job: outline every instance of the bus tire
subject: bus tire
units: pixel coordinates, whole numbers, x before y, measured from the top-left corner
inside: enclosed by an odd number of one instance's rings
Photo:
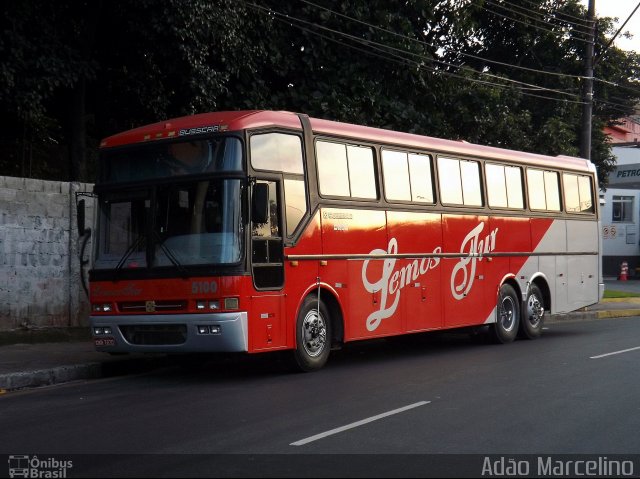
[[[535,284],[531,284],[525,304],[525,310],[524,310],[519,329],[519,336],[528,339],[537,339],[541,334],[544,322],[544,316],[545,312],[544,307],[544,301],[542,293],[539,287]]]
[[[514,288],[508,284],[503,284],[500,288],[496,310],[496,321],[490,331],[492,338],[496,343],[505,344],[514,341],[518,333],[520,318],[520,310],[519,306],[520,302]]]
[[[304,301],[299,312],[296,323],[296,347],[294,351],[295,364],[300,371],[307,372],[315,371],[323,367],[327,361],[331,350],[331,326],[329,310],[321,300],[319,302],[316,295],[310,295]]]

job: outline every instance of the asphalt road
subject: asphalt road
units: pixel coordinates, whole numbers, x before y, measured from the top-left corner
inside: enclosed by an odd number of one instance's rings
[[[420,475],[480,475],[483,456],[585,454],[614,457],[640,453],[640,318],[551,323],[540,339],[496,346],[461,334],[442,334],[403,340],[362,342],[333,353],[326,368],[314,374],[291,373],[282,355],[214,359],[200,372],[169,368],[151,373],[15,392],[0,396],[0,455],[37,454],[40,458],[99,454],[108,456],[75,456],[76,470],[83,475],[169,477],[188,475],[267,476],[351,476],[355,477]],[[468,459],[467,469],[456,467]]]

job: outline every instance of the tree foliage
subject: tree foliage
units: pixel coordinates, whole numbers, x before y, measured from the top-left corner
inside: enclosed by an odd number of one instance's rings
[[[3,2],[0,23],[0,102],[4,112],[0,137],[0,170],[1,174],[91,180],[99,139],[125,129],[168,118],[213,110],[280,109],[304,112],[313,116],[547,154],[576,155],[578,151],[586,12],[577,0],[411,0],[400,2],[373,0],[216,1],[200,0],[76,1],[10,0]],[[598,63],[592,159],[605,175],[611,165],[611,154],[601,126],[631,112],[640,95],[640,56],[611,47]],[[611,19],[599,19],[597,55],[612,32]]]

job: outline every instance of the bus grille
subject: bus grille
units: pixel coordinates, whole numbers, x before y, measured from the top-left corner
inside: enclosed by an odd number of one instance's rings
[[[124,313],[133,313],[164,312],[177,312],[186,310],[187,306],[187,302],[183,300],[164,300],[160,301],[147,301],[125,302],[120,302],[118,305],[119,310]]]
[[[139,345],[173,345],[182,344],[186,341],[187,335],[187,325],[171,324],[165,325],[123,325],[118,327],[124,337],[129,343]]]

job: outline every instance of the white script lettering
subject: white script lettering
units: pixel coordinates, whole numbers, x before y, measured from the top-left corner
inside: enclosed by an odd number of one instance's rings
[[[467,296],[471,289],[474,282],[477,262],[482,260],[482,255],[489,253],[495,249],[496,243],[497,228],[490,232],[484,239],[480,240],[480,234],[484,228],[485,223],[479,223],[464,239],[460,249],[460,253],[467,253],[468,255],[460,259],[458,263],[453,269],[450,283],[452,296],[457,300],[460,300]],[[459,274],[461,273],[462,277],[460,282],[455,281]]]
[[[383,262],[382,275],[380,279],[374,282],[369,281],[367,272],[371,259],[365,260],[362,269],[362,279],[365,289],[371,293],[381,292],[379,309],[368,316],[366,326],[369,331],[373,331],[378,328],[382,321],[392,316],[395,312],[398,306],[402,289],[439,265],[440,258],[427,258],[415,259],[399,270],[394,270],[397,258],[384,258]],[[396,238],[390,238],[387,251],[380,249],[371,250],[370,254],[375,255],[395,255],[399,251]],[[437,254],[442,252],[442,247],[436,247],[432,253]]]

